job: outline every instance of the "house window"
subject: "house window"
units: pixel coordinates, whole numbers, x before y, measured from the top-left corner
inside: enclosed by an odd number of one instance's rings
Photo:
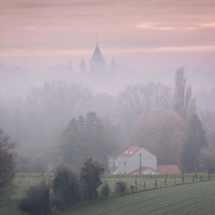
[[[127,174],[125,171],[124,174]]]
[[[126,161],[124,161],[124,166],[126,166]]]
[[[121,166],[121,161],[119,161],[119,166]]]
[[[113,162],[111,158],[109,161],[109,165],[112,166],[113,166]]]

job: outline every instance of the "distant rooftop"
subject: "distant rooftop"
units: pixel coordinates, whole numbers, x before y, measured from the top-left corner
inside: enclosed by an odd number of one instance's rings
[[[90,61],[93,62],[105,62],[105,59],[104,59],[100,50],[98,44],[97,45],[94,52],[92,57]]]
[[[157,166],[157,171],[162,173],[163,174],[180,174],[182,173],[178,166],[176,165],[160,165],[162,166]]]

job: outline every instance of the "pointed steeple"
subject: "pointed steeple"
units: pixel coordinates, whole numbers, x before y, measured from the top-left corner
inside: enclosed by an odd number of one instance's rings
[[[96,62],[96,61],[100,62],[104,62],[105,64],[105,61],[99,48],[98,43],[97,44],[95,50],[91,59],[90,62]]]
[[[69,68],[71,68],[71,59],[70,57],[69,64]]]
[[[95,49],[95,50],[92,57],[90,61],[90,68],[91,66],[90,71],[93,72],[101,72],[105,71],[105,59],[103,57],[98,45],[98,42]]]
[[[83,58],[82,59],[80,65],[80,72],[86,72],[86,64]]]
[[[70,56],[69,64],[68,71],[72,72],[73,70],[73,68],[71,64],[71,58]]]
[[[114,57],[110,65],[110,72],[114,72],[115,73],[117,69],[117,65],[114,59]]]

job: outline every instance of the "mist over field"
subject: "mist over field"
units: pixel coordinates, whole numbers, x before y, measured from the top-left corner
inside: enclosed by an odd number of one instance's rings
[[[214,167],[209,161],[214,160],[215,141],[215,45],[214,41],[215,25],[214,4],[213,0],[177,2],[168,0],[139,1],[128,0],[124,1],[68,0],[40,1],[10,0],[1,2],[0,29],[0,126],[11,138],[16,144],[16,155],[17,171],[24,172],[46,172],[53,171],[54,167],[60,164],[65,163],[78,170],[85,159],[89,157],[97,158],[104,163],[107,172],[107,156],[121,146],[143,146],[157,156],[159,165],[175,164],[185,171],[193,172],[198,168],[206,172],[210,167],[214,172]],[[194,158],[190,151],[196,151]],[[96,129],[95,133],[91,132],[90,128]],[[190,133],[200,134],[194,137]]]

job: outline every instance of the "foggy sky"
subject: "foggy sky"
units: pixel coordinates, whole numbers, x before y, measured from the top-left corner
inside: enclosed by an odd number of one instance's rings
[[[174,70],[183,66],[188,72],[195,70],[197,75],[201,76],[201,72],[208,71],[210,78],[215,71],[215,12],[215,5],[214,0],[180,0],[182,1],[164,0],[81,0],[9,0],[0,2],[1,11],[0,16],[0,58],[8,68],[16,65],[27,67],[34,71],[47,68],[62,63],[68,65],[70,57],[76,72],[83,56],[86,62],[89,71],[89,62],[95,47],[97,34],[100,48],[106,60],[106,64],[110,64],[113,57],[117,63],[133,66],[140,71],[161,72],[165,70]]]

